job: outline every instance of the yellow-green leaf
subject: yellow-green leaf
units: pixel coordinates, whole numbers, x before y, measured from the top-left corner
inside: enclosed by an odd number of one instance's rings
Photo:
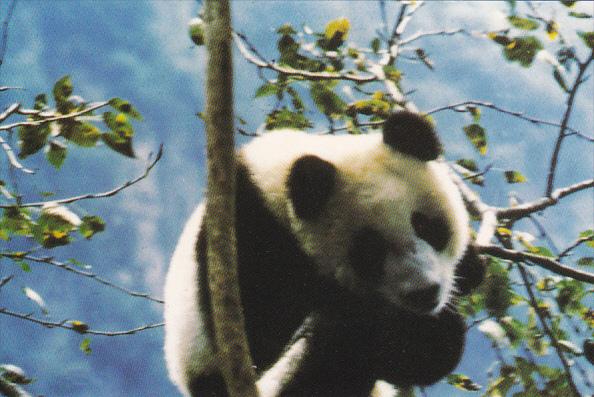
[[[583,41],[590,49],[594,49],[594,31],[588,32],[578,31],[578,34]]]
[[[462,127],[467,137],[478,151],[481,155],[485,155],[487,152],[487,143],[486,132],[483,127],[476,123],[475,123]]]
[[[519,17],[515,15],[512,15],[507,18],[511,25],[519,29],[526,30],[534,30],[538,28],[539,24],[535,21],[531,19]]]
[[[348,19],[344,18],[340,18],[331,21],[326,25],[325,32],[325,38],[329,41],[333,40],[337,40],[343,42],[347,39],[350,28],[350,23]]]

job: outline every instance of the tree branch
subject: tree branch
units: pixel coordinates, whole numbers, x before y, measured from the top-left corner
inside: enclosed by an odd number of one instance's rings
[[[146,330],[163,327],[165,323],[157,323],[144,325],[136,328],[122,331],[102,331],[89,329],[85,330],[75,326],[69,323],[70,320],[64,320],[60,322],[55,322],[39,319],[32,316],[32,314],[26,314],[17,312],[1,307],[0,308],[0,314],[2,314],[24,320],[49,328],[59,328],[69,330],[81,334],[86,334],[104,336],[119,336],[135,334]]]
[[[38,263],[42,263],[50,265],[93,280],[97,282],[130,295],[130,296],[143,298],[155,302],[163,304],[163,300],[155,298],[146,293],[142,293],[133,291],[115,284],[108,280],[101,277],[96,274],[78,269],[65,263],[54,260],[52,257],[37,257],[26,254],[14,253],[0,253],[0,256],[15,260],[25,260]]]
[[[492,245],[477,246],[479,253],[491,255],[499,258],[516,262],[527,262],[535,264],[548,270],[556,274],[572,278],[576,280],[592,284],[594,284],[594,274],[582,271],[563,265],[551,258],[526,252],[522,252]]]
[[[592,50],[588,59],[584,63],[580,63],[578,73],[568,96],[566,108],[561,123],[558,137],[556,141],[551,159],[549,170],[547,176],[545,195],[547,196],[551,196],[554,186],[554,180],[560,151],[563,139],[567,136],[566,132],[574,101],[577,91],[583,81],[583,75],[590,64],[594,59],[594,50]]]
[[[0,131],[4,131],[23,126],[39,126],[50,122],[63,120],[66,119],[72,119],[94,111],[105,106],[109,105],[109,101],[105,101],[92,104],[89,107],[76,112],[65,114],[61,114],[45,118],[38,120],[33,120],[18,122],[10,124],[4,125],[0,125]],[[31,112],[31,114],[41,114],[42,110],[38,111]]]
[[[207,77],[206,88],[207,188],[205,222],[207,232],[207,272],[212,308],[212,318],[217,349],[219,368],[226,384],[227,391],[230,397],[256,397],[258,394],[255,383],[256,377],[249,350],[239,289],[238,277],[235,226],[235,175],[236,171],[234,148],[233,103],[232,33],[229,0],[205,0],[206,18]],[[264,64],[273,68],[277,66]]]
[[[155,157],[146,168],[143,174],[132,180],[127,181],[122,185],[111,190],[101,193],[87,194],[56,200],[37,202],[25,203],[17,206],[21,208],[32,207],[42,207],[48,204],[68,204],[83,200],[104,198],[113,196],[117,194],[121,191],[133,185],[146,178],[156,164],[161,159],[163,152],[163,145],[161,144]],[[0,205],[0,208],[9,208],[14,207],[14,205]]]
[[[450,105],[443,106],[429,110],[425,113],[429,115],[446,110],[451,110],[457,112],[467,112],[466,106],[478,106],[488,108],[502,113],[507,114],[532,123],[534,124],[545,125],[556,127],[561,127],[560,123],[548,121],[525,115],[523,112],[514,111],[506,109],[489,102],[477,100],[469,100]],[[566,125],[566,131],[570,131],[572,134],[589,141],[594,142],[594,138],[583,134],[579,131]]]
[[[538,317],[545,334],[549,337],[563,366],[564,367],[565,373],[571,389],[575,397],[579,397],[580,394],[574,382],[571,372],[570,366],[557,339],[549,327],[536,299],[529,279],[525,269],[522,264],[518,264],[518,268],[530,300],[531,305]]]
[[[11,166],[25,173],[34,175],[35,171],[34,171],[23,166],[18,160],[11,146],[0,136],[0,145],[4,151],[6,155]]]
[[[31,397],[31,395],[22,389],[20,386],[8,381],[4,377],[0,376],[0,395],[8,397]]]
[[[576,248],[580,245],[587,242],[592,241],[594,241],[594,235],[591,236],[583,237],[577,239],[577,240],[564,250],[558,254],[557,259],[558,261],[566,256],[567,256]]]
[[[502,208],[496,208],[498,219],[508,219],[517,220],[556,204],[562,198],[585,189],[594,187],[594,179],[589,179],[567,187],[558,189],[549,194],[549,196],[530,202],[525,203],[514,207]]]

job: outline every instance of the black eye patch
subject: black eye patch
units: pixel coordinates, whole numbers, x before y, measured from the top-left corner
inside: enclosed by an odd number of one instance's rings
[[[412,213],[411,219],[411,223],[415,232],[416,236],[425,241],[438,251],[444,250],[450,238],[450,231],[446,223],[440,218],[432,218],[422,213],[416,211]]]
[[[388,250],[388,244],[381,234],[369,227],[365,227],[354,234],[351,246],[349,250],[349,259],[350,263],[357,274],[362,279],[372,283],[380,281],[384,275],[384,264]]]

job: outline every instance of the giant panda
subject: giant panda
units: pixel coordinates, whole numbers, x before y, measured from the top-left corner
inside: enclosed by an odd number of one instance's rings
[[[405,110],[390,115],[379,132],[360,135],[314,135],[292,130],[275,131],[254,139],[237,152],[236,225],[239,281],[249,347],[259,378],[257,386],[262,396],[363,396],[392,394],[395,386],[427,385],[436,382],[455,368],[463,351],[466,327],[451,301],[457,295],[468,293],[482,278],[482,265],[470,241],[469,218],[461,196],[449,176],[447,166],[441,157],[441,144],[432,126],[425,118]],[[170,377],[184,396],[226,396],[225,387],[217,366],[209,292],[206,279],[206,236],[209,231],[202,226],[206,205],[199,204],[184,228],[172,258],[165,285],[165,358]]]

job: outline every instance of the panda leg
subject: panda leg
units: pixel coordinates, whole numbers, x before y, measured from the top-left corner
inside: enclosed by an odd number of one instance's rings
[[[223,377],[218,373],[213,373],[215,374],[203,375],[197,378],[191,379],[188,388],[192,397],[227,397],[228,395]]]

